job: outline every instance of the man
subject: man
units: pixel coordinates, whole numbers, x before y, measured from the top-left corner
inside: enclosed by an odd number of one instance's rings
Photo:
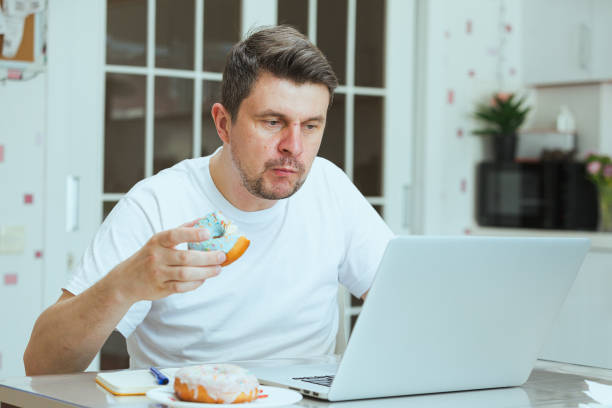
[[[393,234],[341,170],[322,158],[315,158],[321,142],[327,113],[337,81],[327,60],[314,45],[292,28],[282,26],[259,30],[232,48],[223,77],[221,102],[214,105],[211,112],[223,146],[211,156],[184,161],[134,186],[105,220],[57,303],[42,313],[36,323],[24,357],[27,375],[85,370],[115,327],[126,337],[131,367],[177,366],[202,362],[319,355],[333,352],[338,321],[336,297],[338,281],[345,285],[355,296],[366,296],[386,244]],[[226,256],[221,252],[188,251],[186,243],[210,239],[204,230],[192,228],[196,219],[218,209],[238,226],[252,244],[241,258],[229,266],[220,268]]]

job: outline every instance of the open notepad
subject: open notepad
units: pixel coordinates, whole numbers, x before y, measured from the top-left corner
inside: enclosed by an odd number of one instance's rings
[[[123,396],[143,395],[148,391],[155,388],[160,387],[155,378],[149,371],[150,370],[127,370],[108,372],[99,372],[94,380],[102,387],[114,395]],[[170,384],[173,384],[173,377],[178,368],[165,368],[159,370],[163,373],[170,379]]]

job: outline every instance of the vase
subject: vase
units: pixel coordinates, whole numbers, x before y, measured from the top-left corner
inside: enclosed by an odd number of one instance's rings
[[[599,204],[599,230],[603,232],[612,232],[612,186],[598,186]]]
[[[517,136],[514,132],[513,134],[503,134],[493,135],[494,160],[498,162],[513,162],[515,158],[516,147],[517,143]]]

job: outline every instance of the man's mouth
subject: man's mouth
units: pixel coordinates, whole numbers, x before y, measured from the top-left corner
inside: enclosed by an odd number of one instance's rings
[[[298,170],[294,168],[289,168],[279,167],[275,167],[277,168],[272,168],[273,172],[278,175],[289,175],[298,173]]]

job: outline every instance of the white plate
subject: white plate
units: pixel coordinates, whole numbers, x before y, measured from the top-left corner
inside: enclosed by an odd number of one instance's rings
[[[253,402],[234,404],[215,404],[180,401],[176,396],[172,387],[162,387],[149,390],[146,394],[147,397],[153,400],[167,405],[173,407],[185,407],[189,408],[204,407],[215,407],[220,408],[225,407],[229,408],[240,407],[252,407],[257,408],[283,406],[293,404],[301,400],[303,395],[295,391],[282,388],[266,386],[260,386],[263,395],[269,395],[264,398],[259,398]]]

